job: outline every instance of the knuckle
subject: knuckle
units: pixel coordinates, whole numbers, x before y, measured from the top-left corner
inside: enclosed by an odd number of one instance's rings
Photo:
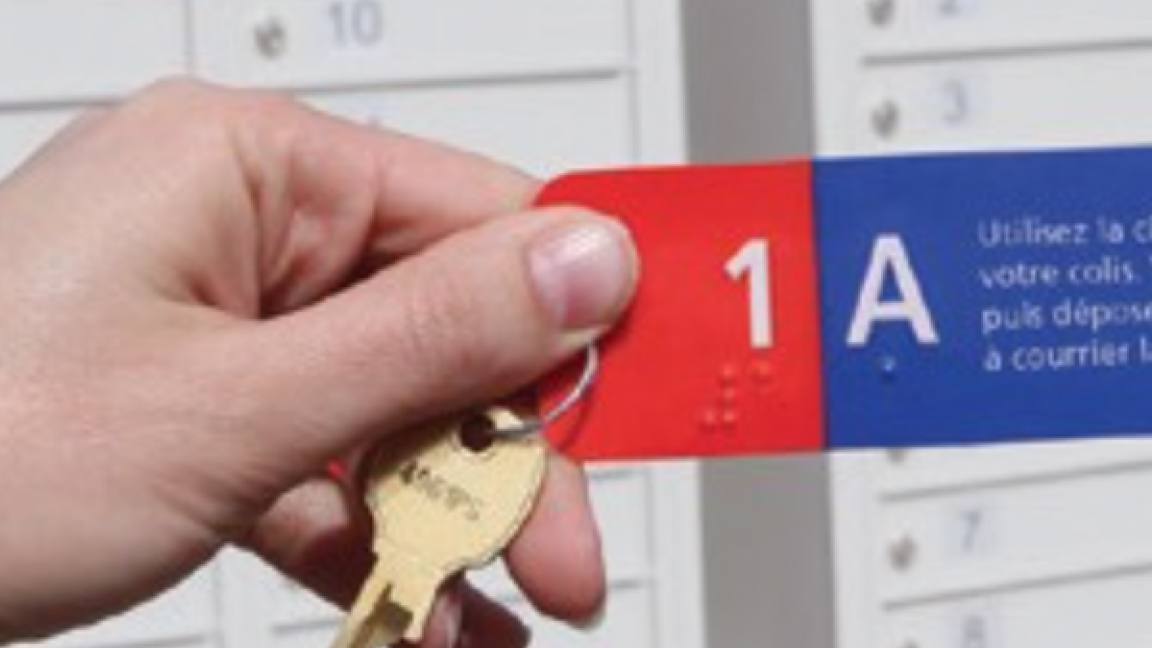
[[[281,91],[269,90],[250,89],[237,91],[234,96],[234,104],[237,117],[242,120],[263,123],[278,123],[295,115],[302,110],[302,104],[290,94]]]
[[[130,103],[143,104],[154,106],[174,108],[186,111],[191,107],[201,108],[206,103],[219,102],[226,91],[219,87],[189,76],[174,76],[159,80],[144,88]]]
[[[282,163],[290,163],[294,158],[302,133],[302,116],[309,110],[296,99],[287,93],[268,90],[244,90],[233,93],[225,118],[237,144],[252,157],[267,156]]]
[[[145,115],[168,122],[175,128],[198,131],[206,127],[216,128],[274,123],[298,108],[299,104],[288,94],[274,91],[228,88],[190,77],[175,76],[160,80],[147,87],[123,105],[126,111],[138,115]]]
[[[271,160],[276,161],[290,146],[290,138],[284,137],[282,125],[292,123],[292,113],[300,109],[296,101],[284,93],[227,88],[191,78],[173,77],[156,82],[116,110],[121,132],[147,133],[149,145],[186,162],[188,167],[210,174],[223,172],[245,174],[250,168],[262,168]]]
[[[148,138],[184,139],[191,135],[203,135],[208,128],[219,130],[227,100],[227,90],[189,77],[171,77],[153,83],[113,110],[110,117],[114,123],[118,123],[122,132],[147,133]]]

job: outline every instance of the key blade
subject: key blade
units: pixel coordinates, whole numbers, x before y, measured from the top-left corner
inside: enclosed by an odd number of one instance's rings
[[[372,573],[362,588],[350,613],[342,627],[340,634],[333,643],[332,648],[380,648],[398,643],[404,638],[404,634],[411,622],[412,615],[405,609],[395,604],[392,594],[392,583],[388,580],[387,565],[378,562]]]
[[[449,575],[424,562],[420,556],[392,545],[384,535],[377,542],[378,566],[388,574],[388,585],[377,605],[377,621],[383,625],[391,622],[388,629],[397,633],[407,642],[418,643],[422,638],[440,587],[447,579]]]
[[[348,618],[340,634],[334,644],[332,648],[382,648],[399,643],[403,638],[403,634],[398,634],[375,622],[375,619],[356,619]]]

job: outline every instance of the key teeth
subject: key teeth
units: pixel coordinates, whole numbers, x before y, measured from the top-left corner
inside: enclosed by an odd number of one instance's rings
[[[390,599],[382,601],[375,616],[384,627],[389,628],[405,628],[410,630],[413,625],[413,613],[401,606]]]
[[[381,624],[376,617],[372,616],[365,618],[354,616],[350,616],[346,621],[332,648],[385,648],[393,645],[404,639],[403,635],[395,630],[397,626]],[[394,610],[404,613],[402,609],[392,606]]]
[[[378,563],[363,587],[350,614],[332,648],[381,648],[395,644],[404,639],[404,632],[408,630],[412,615],[401,605],[396,602],[394,594],[394,583],[389,581],[383,569],[385,565]]]
[[[401,639],[413,643],[418,643],[422,637],[441,584],[447,581],[448,574],[435,570],[431,570],[415,561],[409,556],[386,547],[377,547],[378,569],[389,581],[381,593],[372,616],[374,625],[391,630],[397,642]]]
[[[406,642],[417,644],[423,639],[428,622],[431,615],[431,611],[436,598],[436,592],[429,597],[421,597],[420,607],[414,607],[410,608],[390,600],[390,605],[403,615],[404,623],[392,627],[403,628],[403,638]],[[424,602],[424,598],[429,599]]]
[[[389,634],[384,628],[369,621],[358,621],[350,617],[331,648],[384,648],[398,642],[402,637]]]
[[[368,648],[383,648],[393,645],[398,642],[401,638],[387,630],[385,626],[374,624],[367,624],[360,627],[359,631],[354,638],[355,641],[354,646]]]

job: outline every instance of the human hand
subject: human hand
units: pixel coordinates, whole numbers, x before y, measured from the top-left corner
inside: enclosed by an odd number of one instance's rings
[[[320,115],[282,97],[178,81],[160,84],[122,106],[77,121],[0,187],[0,461],[0,641],[50,634],[116,612],[168,588],[230,543],[241,543],[338,604],[350,602],[371,562],[363,513],[341,485],[322,475],[325,463],[424,420],[509,394],[592,342],[622,312],[632,293],[637,264],[626,232],[609,219],[572,208],[525,211],[539,186],[515,171],[477,157]],[[595,615],[605,596],[602,557],[581,471],[564,459],[553,456],[539,504],[505,557],[515,580],[541,611],[577,622]],[[508,613],[462,582],[443,592],[424,645],[521,646],[526,632]]]

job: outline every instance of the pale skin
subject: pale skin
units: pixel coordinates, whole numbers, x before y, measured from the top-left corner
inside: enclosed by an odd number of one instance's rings
[[[615,321],[630,300],[638,268],[628,234],[611,219],[576,208],[529,209],[539,183],[506,166],[446,147],[320,115],[284,97],[178,81],[159,84],[120,106],[82,118],[0,186],[0,512],[0,642],[50,635],[119,612],[170,587],[229,544],[244,546],[337,604],[349,605],[370,564],[368,527],[352,488],[325,475],[325,466],[425,420],[495,400],[524,387],[595,340]],[[541,612],[579,624],[595,618],[606,596],[601,550],[582,471],[553,455],[539,503],[505,557],[515,581]],[[505,610],[460,580],[443,589],[423,646],[521,646],[528,632]]]

